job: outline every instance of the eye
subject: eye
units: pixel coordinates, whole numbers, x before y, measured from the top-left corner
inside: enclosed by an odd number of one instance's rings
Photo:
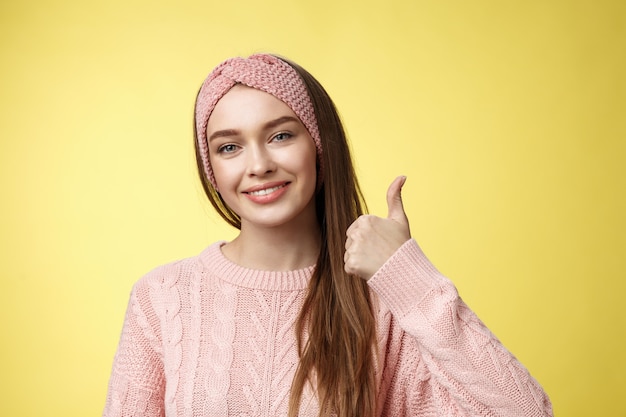
[[[292,137],[293,135],[289,133],[285,132],[280,132],[282,133],[279,133],[272,138],[273,141],[280,142],[284,141]]]
[[[237,146],[233,144],[224,144],[217,149],[217,153],[232,153],[236,151],[237,150]]]

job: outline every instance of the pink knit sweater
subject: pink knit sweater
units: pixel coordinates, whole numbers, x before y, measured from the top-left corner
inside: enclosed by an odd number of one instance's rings
[[[197,256],[157,268],[138,282],[133,289],[110,381],[104,416],[286,416],[290,386],[298,361],[294,327],[313,267],[289,272],[273,272],[249,270],[232,263],[221,254],[221,243],[215,243]],[[433,267],[413,240],[408,240],[369,281],[378,314],[378,338],[377,379],[379,387],[378,416],[552,416],[551,403],[541,387],[460,299],[453,284]],[[317,416],[318,410],[314,393],[305,390],[300,415]]]

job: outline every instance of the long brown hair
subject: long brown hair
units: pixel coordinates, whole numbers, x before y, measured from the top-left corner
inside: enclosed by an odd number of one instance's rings
[[[316,193],[317,215],[321,230],[321,247],[315,270],[310,281],[306,298],[296,324],[296,332],[300,361],[292,383],[289,405],[289,417],[297,416],[304,388],[309,382],[316,391],[320,406],[320,416],[336,413],[338,417],[374,417],[376,409],[376,387],[374,371],[376,325],[367,284],[361,278],[347,274],[344,269],[344,254],[347,228],[363,213],[366,207],[354,170],[344,129],[334,104],[325,90],[313,76],[297,64],[280,58],[293,67],[303,79],[311,99],[318,124],[323,151],[322,155],[323,183]],[[228,207],[206,176],[198,148],[198,141],[195,139],[197,164],[203,188],[211,203],[228,224],[241,229],[241,218]]]

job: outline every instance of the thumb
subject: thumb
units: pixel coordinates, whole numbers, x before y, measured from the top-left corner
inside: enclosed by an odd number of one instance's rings
[[[399,176],[392,182],[388,189],[387,193],[388,215],[387,217],[400,223],[408,223],[408,222],[403,206],[401,194],[401,190],[406,180],[406,176]]]

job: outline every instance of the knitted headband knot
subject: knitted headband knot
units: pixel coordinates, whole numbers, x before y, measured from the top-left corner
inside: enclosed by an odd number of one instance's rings
[[[198,147],[206,177],[216,188],[216,181],[210,164],[209,153],[206,131],[209,118],[217,103],[235,84],[242,84],[266,92],[283,101],[296,115],[304,125],[315,142],[318,164],[321,164],[322,146],[315,114],[306,86],[297,71],[284,61],[274,56],[265,54],[257,54],[246,58],[235,57],[227,60],[217,66],[209,75],[204,82],[197,97],[195,112]],[[321,182],[321,165],[318,176],[318,187]]]

